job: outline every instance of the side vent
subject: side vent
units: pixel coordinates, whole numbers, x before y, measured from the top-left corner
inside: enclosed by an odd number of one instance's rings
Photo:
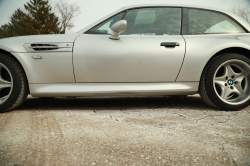
[[[59,46],[50,44],[31,44],[31,47],[29,48],[33,48],[32,49],[37,51],[42,50],[54,50],[59,49]]]
[[[24,44],[25,49],[29,52],[72,52],[73,44],[74,43],[26,43],[28,44]]]

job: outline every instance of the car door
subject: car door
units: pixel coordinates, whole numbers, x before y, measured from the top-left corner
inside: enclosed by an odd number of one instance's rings
[[[74,47],[73,59],[76,82],[93,82],[97,83],[114,82],[174,82],[176,79],[182,64],[185,52],[185,42],[181,35],[181,8],[166,8],[146,8],[134,9],[120,13],[99,24],[78,37],[75,42]],[[121,35],[119,40],[112,40],[108,38],[112,32],[110,27],[117,21],[122,19],[126,19],[128,24],[126,30]]]

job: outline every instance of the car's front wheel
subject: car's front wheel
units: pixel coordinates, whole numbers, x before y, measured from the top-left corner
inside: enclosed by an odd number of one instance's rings
[[[19,106],[26,99],[28,94],[28,90],[26,78],[22,68],[16,61],[8,55],[7,55],[0,53],[0,113],[6,112],[11,110]]]
[[[208,104],[214,107],[225,110],[239,110],[244,108],[250,105],[250,59],[242,55],[233,53],[227,53],[219,56],[210,61],[204,70],[201,78],[199,92],[204,101]]]

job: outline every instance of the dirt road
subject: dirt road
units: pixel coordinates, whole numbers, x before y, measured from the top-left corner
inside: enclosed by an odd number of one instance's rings
[[[0,114],[0,165],[14,166],[25,165],[142,165],[240,165],[250,165],[250,107],[240,111],[229,112],[216,110],[209,107],[201,100],[199,96],[190,96],[184,99],[169,97],[143,98],[86,98],[68,99],[62,98],[50,99],[28,98],[20,108],[8,113]]]

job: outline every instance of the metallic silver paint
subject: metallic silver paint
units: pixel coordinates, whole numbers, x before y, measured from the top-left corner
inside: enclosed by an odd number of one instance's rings
[[[26,43],[25,42],[24,47],[27,51],[28,52],[72,52],[73,50],[73,43],[65,43],[59,42],[61,43],[44,42],[43,43],[39,42],[40,43]],[[31,44],[46,44],[57,45],[55,46],[31,46]],[[32,48],[57,48],[53,50],[35,50]]]
[[[73,83],[75,82],[73,70],[72,57],[72,52],[49,52],[47,53],[13,53],[14,56],[18,59],[21,64],[26,64],[23,67],[27,76],[29,84],[30,83]],[[36,56],[42,56],[43,59],[39,60],[37,59],[33,59],[34,54]]]
[[[196,35],[185,35],[183,36],[186,42],[186,50],[185,59],[183,64],[179,75],[177,81],[200,81],[200,78],[204,68],[207,63],[210,59],[214,55],[220,51],[228,48],[235,47],[244,48],[250,50],[250,34],[218,34]]]
[[[96,35],[82,34],[75,40],[73,56],[75,77],[77,82],[173,82],[175,81],[181,67],[183,61],[185,50],[185,42],[182,36],[158,36],[122,35],[120,40],[110,40],[108,35]],[[167,48],[160,46],[162,42],[178,42],[180,46],[173,48]]]
[[[174,82],[170,83],[90,83],[62,84],[63,83],[57,84],[29,84],[31,95],[34,97],[50,97],[71,96],[103,96],[101,95],[108,96],[124,96],[131,95],[129,96],[148,95],[191,95],[197,93],[198,89],[199,82]]]
[[[111,37],[110,35],[110,39],[117,40],[121,39],[120,38],[120,33],[124,32],[126,29],[127,25],[127,21],[125,20],[121,20],[112,25],[112,28],[111,26],[112,32],[113,30]]]
[[[120,40],[116,41],[108,39],[109,35],[88,35],[82,34],[97,24],[113,15],[126,9],[141,7],[167,6],[172,7],[191,7],[214,10],[222,12],[234,18],[250,32],[250,24],[234,14],[227,11],[212,8],[182,5],[154,4],[136,5],[122,8],[114,12],[94,23],[73,34],[61,35],[44,35],[26,36],[0,39],[0,48],[10,53],[17,58],[23,67],[27,76],[32,96],[44,96],[48,95],[61,96],[65,95],[80,96],[90,94],[106,94],[110,95],[123,93],[127,93],[135,95],[147,92],[156,94],[161,91],[165,94],[190,94],[197,93],[200,77],[203,69],[211,57],[218,52],[224,49],[232,47],[238,47],[250,50],[250,38],[249,34],[234,34],[202,35],[195,35],[183,36],[186,41],[186,52],[184,62],[185,43],[182,36],[123,36]],[[73,57],[71,52],[27,52],[23,45],[26,43],[47,43],[74,43],[73,52]],[[180,43],[180,47],[172,49],[160,47],[160,42],[176,42]],[[72,58],[74,63],[75,73],[77,82],[86,82],[84,83],[75,83]],[[32,56],[42,56],[44,59],[33,59]],[[103,82],[113,82],[113,84],[109,83],[100,83]],[[147,43],[146,39],[151,39]],[[192,81],[190,82],[181,82],[183,81]],[[173,83],[174,82],[177,78],[177,82]],[[92,82],[99,82],[98,84]]]
[[[27,52],[23,45],[26,43],[44,43],[48,42],[57,43],[73,43],[77,36],[79,36],[78,32],[73,34],[66,34],[48,35],[38,35],[26,36],[12,37],[8,38],[0,39],[0,49],[2,49],[6,51],[12,53],[19,52]]]

